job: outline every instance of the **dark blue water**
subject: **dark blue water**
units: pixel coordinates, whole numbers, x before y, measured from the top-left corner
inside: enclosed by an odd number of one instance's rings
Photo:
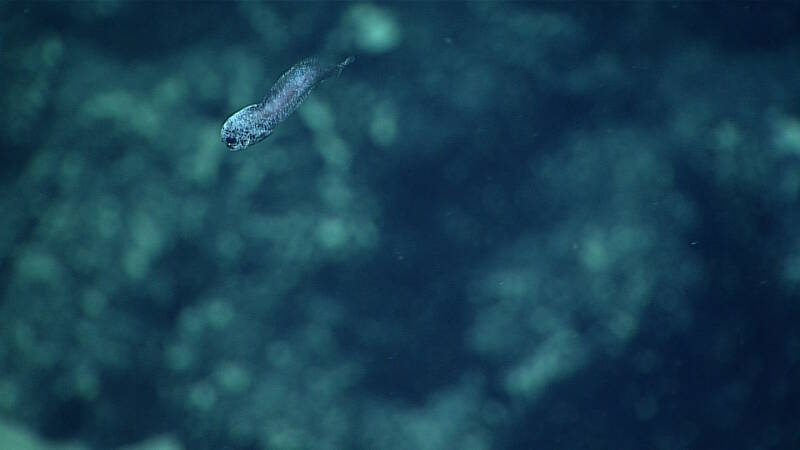
[[[790,3],[186,3],[107,2],[9,2],[0,8],[0,449],[71,442],[86,449],[713,449],[800,449],[800,118],[800,8]],[[308,55],[336,58],[357,57],[337,78],[324,81],[268,139],[241,152],[229,152],[220,140],[220,126],[233,112],[261,100],[280,74]]]

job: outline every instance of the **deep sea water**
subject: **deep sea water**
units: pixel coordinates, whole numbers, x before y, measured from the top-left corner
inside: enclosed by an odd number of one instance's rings
[[[0,377],[0,449],[235,450],[300,449],[800,449],[800,104],[800,7],[790,3],[300,3],[106,2],[8,2],[0,4]],[[340,77],[323,82],[268,139],[241,152],[228,152],[220,139],[220,126],[230,114],[261,99],[278,76],[297,61],[310,55],[357,56]]]

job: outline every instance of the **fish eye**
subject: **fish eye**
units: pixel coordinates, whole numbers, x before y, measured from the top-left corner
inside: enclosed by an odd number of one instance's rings
[[[236,138],[230,136],[225,138],[225,142],[228,144],[232,144],[236,143]]]

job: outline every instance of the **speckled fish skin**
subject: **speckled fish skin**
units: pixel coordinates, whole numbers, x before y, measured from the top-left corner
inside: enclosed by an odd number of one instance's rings
[[[325,79],[339,75],[344,67],[352,63],[355,58],[351,56],[339,63],[331,65],[323,63],[317,58],[307,58],[294,65],[281,76],[270,89],[265,97],[260,103],[247,106],[229,117],[222,126],[221,135],[221,141],[232,151],[242,150],[263,140],[271,134],[276,126],[294,112],[310,93],[312,89]]]

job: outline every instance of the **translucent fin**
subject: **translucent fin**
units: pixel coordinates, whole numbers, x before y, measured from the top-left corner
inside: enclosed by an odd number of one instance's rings
[[[336,76],[339,76],[344,68],[345,67],[351,64],[355,61],[355,56],[350,55],[352,56],[348,56],[345,60],[341,62],[336,65]]]

